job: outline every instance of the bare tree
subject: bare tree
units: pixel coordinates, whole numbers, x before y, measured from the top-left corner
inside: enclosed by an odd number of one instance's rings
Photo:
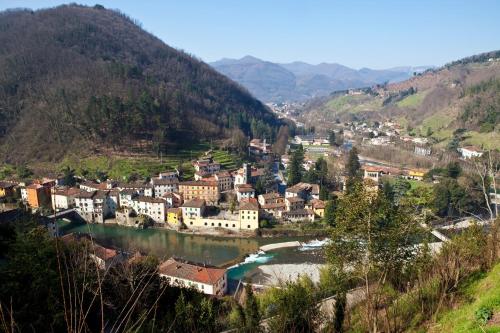
[[[472,164],[476,174],[478,175],[481,181],[481,189],[485,199],[487,209],[492,221],[498,214],[498,206],[496,203],[498,192],[497,194],[496,177],[500,170],[500,160],[498,154],[489,150],[484,153],[482,157],[478,158],[472,159]],[[494,197],[495,203],[492,202],[491,197],[492,196]]]

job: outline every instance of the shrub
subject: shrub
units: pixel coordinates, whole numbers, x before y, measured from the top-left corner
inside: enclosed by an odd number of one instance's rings
[[[492,317],[493,316],[493,312],[491,308],[489,307],[482,306],[477,310],[475,312],[475,318],[477,322],[481,325],[485,325]]]

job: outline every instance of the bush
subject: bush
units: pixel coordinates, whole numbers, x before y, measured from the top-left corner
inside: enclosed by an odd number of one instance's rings
[[[493,316],[493,312],[491,308],[489,307],[482,306],[477,310],[475,312],[475,318],[477,322],[481,325],[485,325],[492,317]]]

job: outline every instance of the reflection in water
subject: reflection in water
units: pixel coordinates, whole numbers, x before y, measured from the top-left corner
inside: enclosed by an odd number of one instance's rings
[[[257,252],[261,245],[301,239],[281,238],[229,238],[209,236],[184,234],[169,230],[157,229],[138,229],[114,225],[92,224],[77,224],[60,222],[60,230],[62,234],[74,232],[87,233],[91,232],[97,243],[107,247],[122,249],[132,252],[136,251],[155,255],[161,258],[167,258],[173,255],[188,260],[214,265],[226,265],[242,259],[244,255]]]

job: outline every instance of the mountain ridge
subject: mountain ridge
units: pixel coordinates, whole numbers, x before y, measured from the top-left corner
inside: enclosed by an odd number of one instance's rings
[[[247,55],[239,59],[225,58],[209,63],[215,69],[239,83],[246,88],[259,99],[265,102],[302,101],[310,98],[327,95],[336,90],[341,90],[364,87],[383,83],[387,81],[392,82],[400,81],[409,78],[415,72],[421,72],[430,66],[403,66],[386,69],[378,69],[362,68],[358,70],[336,63],[328,63],[324,62],[315,65],[300,61],[296,61],[288,63],[276,63],[257,58],[250,55]]]

